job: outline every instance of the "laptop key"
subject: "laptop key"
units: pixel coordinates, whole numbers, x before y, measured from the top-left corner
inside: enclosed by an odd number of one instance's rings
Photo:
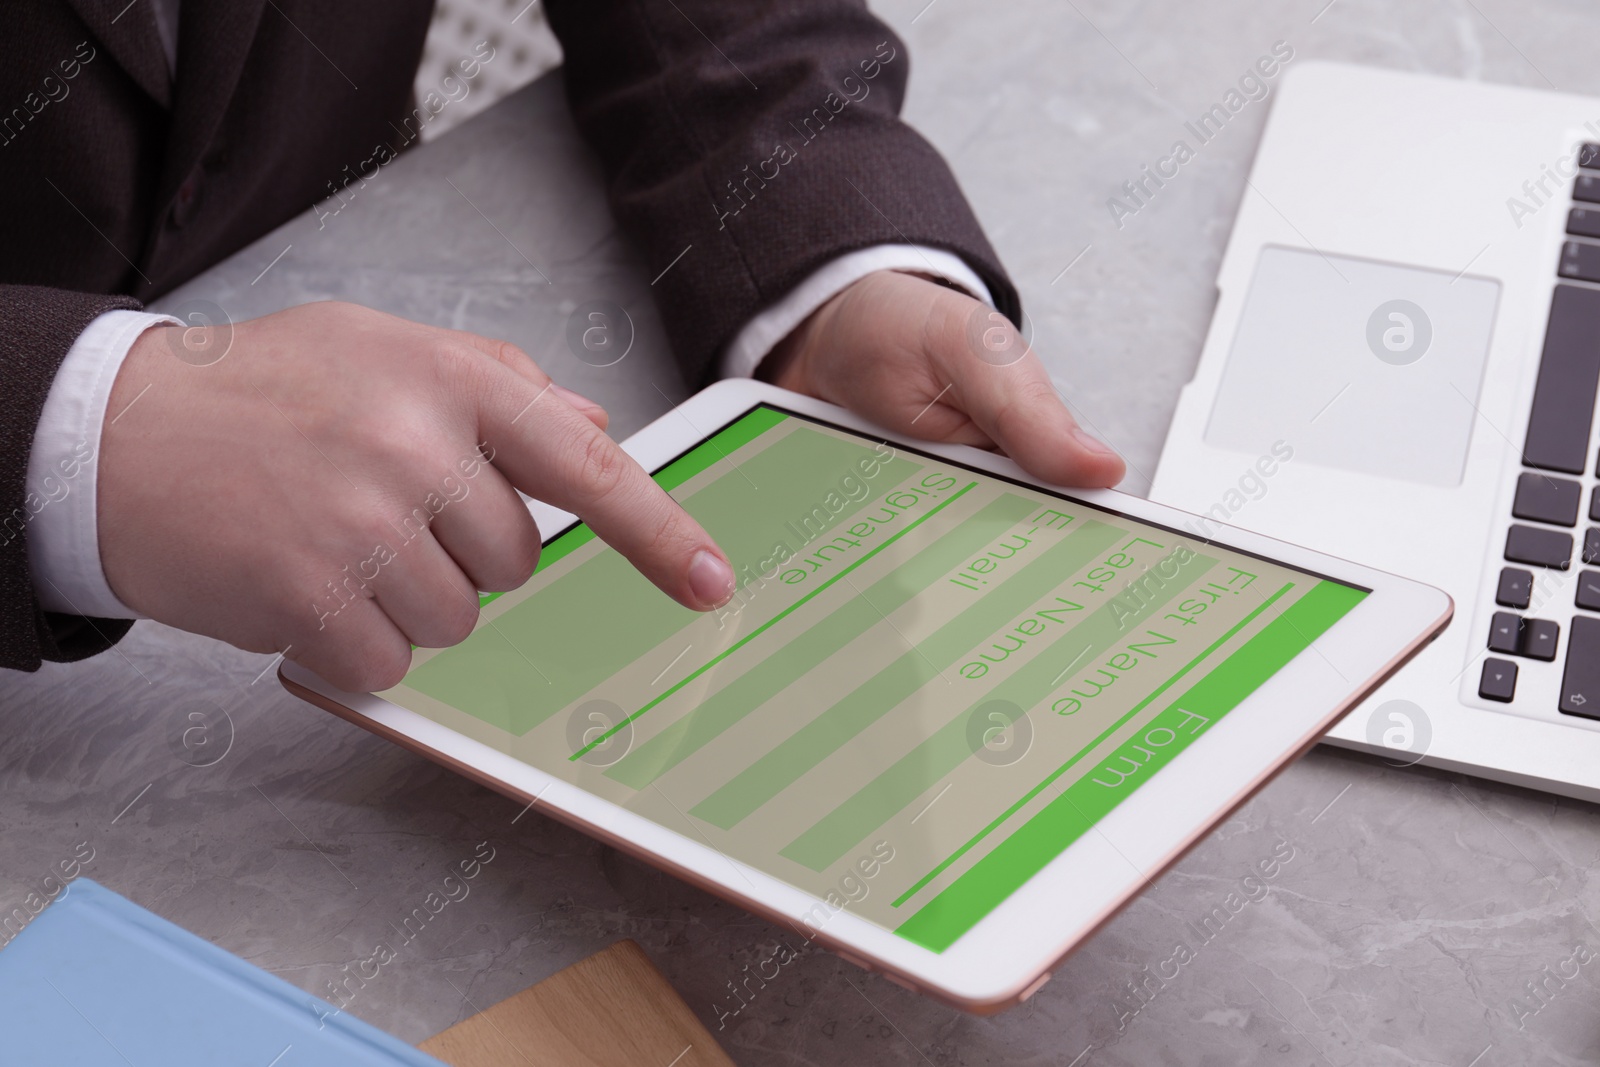
[[[1597,387],[1600,383],[1600,346],[1595,339],[1600,336],[1600,291],[1568,285],[1555,286],[1524,447],[1524,462],[1532,467],[1581,475],[1586,469]],[[1599,253],[1600,246],[1589,246]]]
[[[1478,692],[1480,698],[1506,703],[1513,701],[1518,670],[1517,665],[1511,661],[1489,658],[1483,664]]]
[[[1590,238],[1600,238],[1600,210],[1590,208],[1574,207],[1569,212],[1566,230],[1567,235]]]
[[[1600,486],[1596,486],[1591,495],[1591,502],[1589,510],[1589,517],[1591,521],[1600,522]]]
[[[1592,238],[1600,238],[1600,211],[1582,208],[1574,208],[1569,211],[1566,233],[1570,235]]]
[[[1586,175],[1580,175],[1575,182],[1573,193],[1574,200],[1586,202],[1600,202],[1600,178]]]
[[[1529,571],[1508,567],[1501,570],[1496,595],[1496,603],[1504,607],[1519,609],[1525,609],[1530,605],[1533,579]]]
[[[1520,475],[1513,505],[1513,515],[1517,518],[1573,527],[1576,523],[1580,504],[1581,486],[1579,482],[1543,474],[1525,472]]]
[[[1586,530],[1582,554],[1582,562],[1586,564],[1593,564],[1600,563],[1600,527],[1591,527]]]
[[[1558,272],[1562,277],[1591,282],[1600,282],[1600,246],[1569,241],[1564,244]]]
[[[1492,618],[1491,629],[1487,647],[1492,651],[1507,654],[1517,654],[1519,650],[1519,643],[1522,621],[1520,617],[1508,612],[1495,612]]]
[[[1592,611],[1600,611],[1600,571],[1586,570],[1580,575],[1575,598],[1575,605],[1579,608]]]
[[[1558,710],[1564,713],[1600,719],[1600,619],[1576,615],[1572,620]]]
[[[1554,659],[1559,639],[1559,624],[1549,620],[1522,618],[1510,612],[1495,612],[1492,618],[1488,647],[1490,651],[1549,661]]]
[[[1580,146],[1578,154],[1578,167],[1586,169],[1600,169],[1600,144],[1592,143],[1585,143]]]
[[[1573,548],[1573,535],[1559,531],[1513,524],[1508,531],[1505,549],[1505,558],[1509,561],[1565,570],[1569,567]]]
[[[1555,621],[1540,619],[1524,619],[1522,626],[1519,654],[1527,657],[1545,661],[1553,661],[1556,655],[1560,629]]]

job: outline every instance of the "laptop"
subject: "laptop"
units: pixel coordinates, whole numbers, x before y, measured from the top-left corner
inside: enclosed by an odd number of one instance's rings
[[[1149,495],[1197,514],[1195,533],[1205,537],[1228,525],[1244,527],[1439,586],[1457,601],[1456,620],[1435,642],[1330,730],[1326,742],[1590,800],[1600,800],[1600,521],[1594,424],[1600,369],[1600,99],[1318,62],[1292,66],[1280,85],[1218,274],[1216,310],[1193,379],[1184,387]]]

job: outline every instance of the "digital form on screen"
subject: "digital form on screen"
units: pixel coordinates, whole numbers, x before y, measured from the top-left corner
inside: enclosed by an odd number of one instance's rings
[[[738,595],[723,611],[700,614],[673,603],[580,523],[548,542],[534,578],[515,592],[486,597],[475,633],[453,649],[418,649],[408,676],[381,696],[752,866],[936,952],[944,950],[1359,602],[1367,591],[762,404],[661,469],[654,476],[719,541],[739,573]]]

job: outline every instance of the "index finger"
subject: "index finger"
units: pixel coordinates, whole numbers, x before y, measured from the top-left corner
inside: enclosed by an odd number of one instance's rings
[[[735,574],[726,556],[702,527],[648,475],[633,458],[546,383],[542,388],[525,375],[503,371],[495,389],[479,399],[479,433],[493,450],[493,464],[522,492],[579,516],[605,541],[669,596],[694,610],[710,610],[726,603],[734,592]]]

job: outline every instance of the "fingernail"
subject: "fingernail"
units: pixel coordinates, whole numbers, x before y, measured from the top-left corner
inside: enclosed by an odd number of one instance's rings
[[[1082,429],[1075,427],[1072,432],[1076,440],[1089,451],[1099,454],[1115,454],[1115,450],[1110,446]]]
[[[699,550],[693,558],[688,574],[690,587],[696,598],[709,608],[719,607],[729,600],[734,590],[735,578],[731,566],[717,555],[707,550]]]
[[[568,403],[574,406],[599,407],[595,402],[573,391],[552,382],[549,389]]]

